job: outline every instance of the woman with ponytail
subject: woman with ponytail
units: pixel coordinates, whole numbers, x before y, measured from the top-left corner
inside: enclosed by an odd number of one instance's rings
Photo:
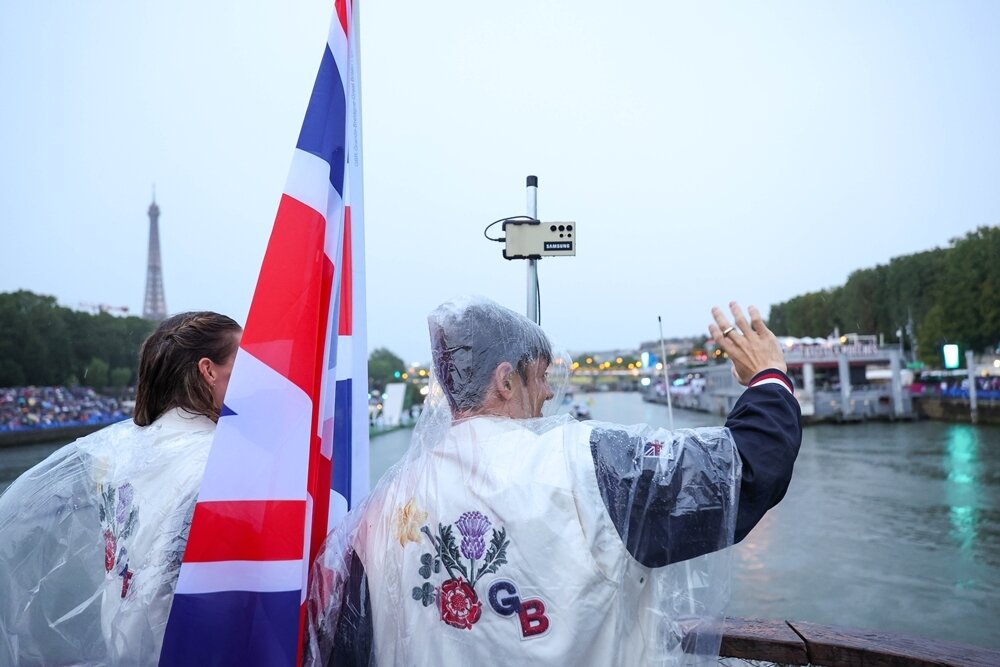
[[[115,424],[66,446],[18,478],[0,498],[0,665],[156,665],[197,495],[242,332],[241,327],[229,317],[210,312],[188,312],[165,319],[141,346],[134,420]]]

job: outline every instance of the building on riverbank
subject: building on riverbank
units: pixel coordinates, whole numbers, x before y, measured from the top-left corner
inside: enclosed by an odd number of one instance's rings
[[[979,366],[974,367],[976,396],[973,400],[968,371],[962,371],[947,383],[939,383],[932,371],[924,377],[905,367],[900,350],[894,346],[881,346],[871,337],[855,336],[845,341],[812,341],[789,345],[785,357],[805,422],[848,422],[870,420],[905,420],[921,418],[949,421],[1000,424],[1000,379],[983,374]],[[733,377],[728,363],[707,362],[671,366],[671,402],[677,406],[725,416],[745,389]],[[646,401],[667,403],[661,372],[649,374]],[[992,369],[992,365],[986,364],[981,368]]]
[[[861,421],[869,419],[899,420],[916,418],[909,390],[904,387],[904,373],[899,350],[862,342],[854,344],[830,346],[801,346],[786,352],[785,359],[805,421]],[[675,406],[722,415],[728,414],[745,389],[733,376],[729,363],[711,363],[703,365],[673,368],[671,376],[671,399]],[[648,401],[667,402],[663,386],[660,382],[646,395]]]
[[[905,368],[899,348],[879,346],[872,337],[855,336],[834,342],[796,339],[794,343],[786,343],[785,360],[806,422],[833,421],[844,422],[874,419],[897,420],[912,419],[916,417],[909,389],[914,374]],[[671,369],[671,399],[678,407],[699,410],[720,415],[728,414],[744,390],[731,373],[730,364],[713,362],[696,365],[676,366]],[[667,402],[662,382],[651,384],[645,398],[653,402]]]

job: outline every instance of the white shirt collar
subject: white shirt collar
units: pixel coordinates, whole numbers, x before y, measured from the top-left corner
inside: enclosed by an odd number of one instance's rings
[[[158,418],[154,422],[156,425],[173,430],[194,431],[215,430],[217,424],[203,415],[193,413],[183,408],[173,408],[166,411]]]

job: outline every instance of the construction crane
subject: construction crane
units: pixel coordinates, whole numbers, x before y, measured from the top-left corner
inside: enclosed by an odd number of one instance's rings
[[[112,306],[108,304],[84,302],[79,302],[79,307],[89,310],[94,314],[105,313],[119,313],[125,315],[129,314],[129,307],[125,306]]]

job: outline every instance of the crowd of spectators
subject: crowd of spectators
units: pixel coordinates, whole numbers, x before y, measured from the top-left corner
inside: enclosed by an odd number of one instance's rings
[[[88,425],[106,425],[131,417],[131,405],[114,398],[100,395],[89,387],[28,387],[0,388],[0,432]]]
[[[958,378],[932,379],[922,378],[920,382],[915,382],[911,390],[912,392],[939,396],[947,398],[970,398],[969,378]],[[1000,376],[978,376],[975,378],[977,398],[982,399],[1000,399]]]

